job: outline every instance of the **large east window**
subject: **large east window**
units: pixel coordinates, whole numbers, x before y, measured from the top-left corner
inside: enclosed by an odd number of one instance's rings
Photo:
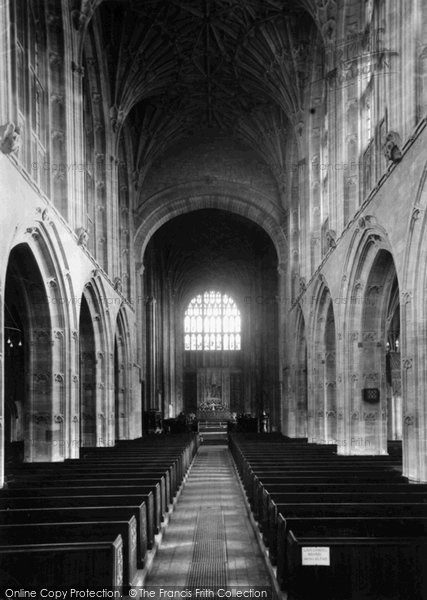
[[[188,351],[237,351],[241,349],[241,315],[234,300],[227,294],[218,291],[210,290],[196,296],[191,300],[185,312],[184,321],[184,348]]]

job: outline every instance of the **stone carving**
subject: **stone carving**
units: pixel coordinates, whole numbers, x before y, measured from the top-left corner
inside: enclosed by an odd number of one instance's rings
[[[374,422],[378,420],[378,413],[376,412],[368,412],[363,414],[363,417],[365,421]]]
[[[3,154],[8,154],[15,153],[19,150],[20,142],[20,137],[21,133],[20,128],[13,123],[11,121],[5,125],[0,127],[0,149]]]
[[[394,163],[396,163],[400,161],[402,157],[401,147],[402,143],[401,139],[398,133],[394,131],[390,131],[386,136],[385,141],[383,147],[383,151],[386,158]]]
[[[335,248],[336,246],[336,233],[334,230],[330,229],[326,231],[325,236],[326,243],[329,248]]]
[[[36,383],[44,382],[45,383],[49,381],[49,375],[46,373],[33,373],[33,378]]]
[[[40,236],[40,234],[37,228],[33,227],[30,227],[26,229],[26,233],[30,234],[34,240],[38,240]]]
[[[55,415],[54,420],[55,423],[63,423],[64,421],[64,416],[62,415]]]
[[[87,247],[88,240],[89,238],[89,234],[87,229],[83,227],[82,227],[77,230],[78,239],[78,245],[79,245],[85,248]]]
[[[403,291],[405,292],[402,292],[402,303],[405,304],[409,304],[412,300],[412,292],[407,291]]]
[[[365,373],[364,372],[363,377],[366,382],[370,382],[374,383],[378,381],[379,379],[379,373],[377,372],[372,372],[370,373]]]
[[[122,293],[122,279],[119,277],[115,277],[114,282],[114,288],[118,293]]]
[[[412,358],[407,358],[402,361],[402,365],[405,370],[408,370],[412,368],[412,364],[413,364]]]
[[[34,413],[31,415],[30,413],[29,417],[38,425],[43,423],[48,424],[50,421],[50,415],[47,413]]]
[[[421,211],[423,210],[418,207],[415,207],[413,210],[411,218],[412,223],[413,223],[419,219]]]
[[[369,331],[363,333],[363,341],[375,341],[376,337],[376,333],[374,332],[369,332]]]

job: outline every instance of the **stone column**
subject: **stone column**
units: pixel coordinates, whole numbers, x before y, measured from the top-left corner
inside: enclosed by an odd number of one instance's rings
[[[278,272],[278,302],[277,306],[278,312],[278,355],[279,395],[278,399],[279,405],[277,413],[278,417],[277,425],[281,432],[288,431],[285,421],[288,417],[289,412],[286,408],[288,400],[285,396],[286,392],[284,388],[285,346],[286,307],[287,281],[287,267],[286,263],[279,263],[277,270]]]
[[[84,75],[84,68],[74,62],[72,64],[71,74],[66,78],[66,89],[68,90],[66,106],[66,118],[67,132],[73,133],[66,136],[66,147],[67,165],[74,165],[70,171],[70,175],[68,179],[68,221],[72,228],[77,231],[86,228],[86,219],[84,205],[85,173],[84,156],[83,115],[83,102],[82,79]]]
[[[156,320],[157,303],[155,297],[149,297],[146,302],[147,329],[146,336],[146,340],[148,341],[147,356],[147,373],[146,382],[147,380],[146,391],[148,400],[147,405],[150,409],[158,409],[157,386],[157,318]]]

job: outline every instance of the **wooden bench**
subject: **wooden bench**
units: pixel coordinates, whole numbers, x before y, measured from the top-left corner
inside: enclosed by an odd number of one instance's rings
[[[147,549],[153,546],[155,533],[160,530],[160,523],[175,495],[198,447],[198,438],[194,434],[160,439],[155,438],[128,442],[113,448],[86,449],[81,453],[87,457],[77,460],[68,460],[63,463],[44,463],[15,465],[7,471],[7,488],[0,491],[0,558],[4,576],[16,583],[21,573],[34,572],[33,585],[103,587],[122,586],[124,576],[124,591],[132,584],[138,567],[143,567]],[[22,587],[28,587],[27,576]]]
[[[286,558],[287,546],[287,536],[293,524],[299,521],[314,521],[323,522],[327,526],[330,522],[339,523],[344,519],[348,522],[354,521],[373,522],[409,522],[416,522],[421,521],[424,532],[427,518],[427,504],[407,504],[395,505],[363,504],[331,505],[323,506],[311,504],[307,505],[290,505],[280,506],[280,510],[292,516],[286,517],[280,512],[278,516],[277,573],[277,579],[282,589],[286,589],[286,584],[288,577]],[[322,516],[318,516],[319,509],[323,509]]]
[[[120,533],[115,534],[110,532],[106,534],[97,534],[96,540],[64,541],[64,537],[53,536],[51,541],[44,539],[38,539],[36,543],[33,538],[26,539],[18,534],[14,537],[9,534],[7,540],[2,538],[0,542],[0,571],[3,585],[9,585],[14,589],[36,587],[56,588],[87,587],[91,589],[101,588],[116,588],[120,590],[123,586],[123,541]]]
[[[302,489],[296,489],[296,486],[288,485],[288,491],[276,491],[270,486],[262,489],[262,499],[257,505],[258,510],[257,515],[260,527],[263,534],[265,543],[271,547],[274,555],[274,547],[275,533],[277,529],[277,505],[282,504],[287,502],[291,493],[313,494],[314,498],[318,494],[349,494],[364,498],[373,494],[386,494],[392,498],[396,493],[398,498],[402,498],[403,493],[405,501],[414,495],[419,500],[422,493],[427,497],[427,485],[419,487],[418,485],[404,484],[372,484],[360,483],[359,485],[351,484],[332,484],[299,486]]]
[[[51,496],[38,496],[40,495],[21,497],[0,497],[0,510],[4,510],[46,508],[83,508],[132,507],[138,510],[138,527],[141,531],[141,535],[143,538],[144,521],[146,525],[145,532],[148,550],[152,548],[154,544],[155,529],[154,526],[154,502],[152,493],[143,495],[107,495],[97,496],[68,496],[65,492],[63,495]]]
[[[417,526],[393,524],[386,526],[374,518],[367,527],[365,519],[358,524],[354,523],[329,522],[324,532],[316,533],[319,524],[313,525],[313,522],[294,524],[287,534],[285,564],[287,598],[290,600],[313,600],[313,591],[317,600],[381,600],[425,600],[427,596],[427,564],[425,559],[427,548],[426,528],[418,522]],[[326,562],[329,554],[329,565],[307,564],[314,562]]]
[[[13,472],[8,478],[9,485],[23,481],[27,482],[33,480],[37,482],[53,480],[59,480],[77,478],[80,480],[94,478],[98,479],[109,478],[119,478],[124,481],[137,479],[158,480],[162,488],[162,494],[164,494],[166,505],[173,503],[173,494],[175,493],[171,488],[171,469],[159,469],[147,467],[139,467],[94,465],[88,466],[77,462],[76,464],[48,463],[43,463],[43,465],[51,465]]]
[[[12,544],[45,543],[52,544],[65,541],[74,543],[81,543],[85,541],[97,541],[104,538],[121,535],[123,543],[122,548],[122,583],[126,586],[131,586],[136,574],[137,562],[137,529],[135,517],[132,516],[129,520],[120,521],[116,520],[112,521],[79,522],[67,523],[55,522],[43,523],[31,523],[0,525],[0,539],[2,544]],[[43,584],[43,573],[40,573],[40,584]]]
[[[145,506],[143,519],[140,518],[140,507],[131,507],[115,506],[113,507],[87,507],[83,508],[79,507],[57,508],[50,507],[42,508],[34,507],[26,509],[0,509],[0,527],[4,525],[25,524],[57,523],[92,522],[99,521],[103,522],[126,521],[131,522],[131,528],[135,519],[136,551],[137,568],[143,568],[147,549],[147,534],[146,513]]]
[[[71,489],[85,487],[94,487],[104,489],[135,486],[141,486],[154,494],[156,514],[160,514],[160,518],[162,521],[168,510],[168,504],[166,495],[165,478],[131,477],[125,476],[118,478],[116,474],[112,477],[104,474],[103,479],[97,473],[84,475],[71,479],[60,475],[49,477],[39,477],[21,478],[9,483],[7,490],[14,495],[21,495],[23,490],[39,487],[44,491],[53,488],[64,488]]]
[[[148,495],[152,493],[153,503],[153,512],[154,532],[157,534],[160,530],[161,520],[160,488],[159,484],[147,486],[137,485],[136,486],[128,485],[112,486],[109,484],[97,486],[92,484],[92,482],[88,482],[89,485],[82,484],[74,487],[61,486],[49,487],[30,487],[14,488],[3,490],[1,498],[25,498],[26,496],[39,497],[65,496],[68,497],[76,496],[77,497],[88,496],[100,499],[104,497],[137,496],[141,501],[145,500]]]

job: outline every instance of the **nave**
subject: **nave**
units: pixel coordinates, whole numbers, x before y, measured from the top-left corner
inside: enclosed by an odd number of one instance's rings
[[[0,580],[4,596],[10,598],[21,589],[42,594],[53,590],[107,590],[111,597],[190,598],[228,597],[227,592],[241,597],[295,600],[419,600],[427,599],[427,484],[410,483],[402,474],[400,443],[390,443],[388,456],[341,456],[333,444],[309,444],[306,438],[292,439],[277,433],[234,433],[229,434],[229,446],[201,444],[199,434],[151,435],[141,439],[121,442],[112,448],[86,448],[81,458],[63,463],[16,463],[8,469],[7,484],[0,493]]]
[[[153,568],[146,581],[146,589],[168,588],[172,591],[180,588],[191,591],[206,589],[227,588],[264,590],[271,594],[272,583],[247,512],[242,489],[227,445],[202,445],[199,449],[166,532],[160,549],[154,561]]]

